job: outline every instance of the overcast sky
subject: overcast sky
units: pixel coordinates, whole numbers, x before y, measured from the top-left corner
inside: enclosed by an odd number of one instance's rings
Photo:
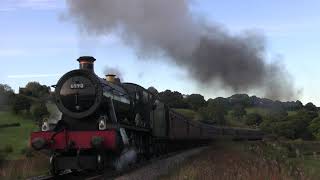
[[[145,87],[153,86],[161,91],[167,89],[176,90],[186,94],[195,93],[204,94],[206,98],[221,96],[228,96],[233,93],[224,89],[212,89],[204,91],[187,78],[186,73],[180,68],[167,63],[169,61],[141,61],[130,47],[125,46],[116,36],[112,35],[101,37],[91,37],[79,32],[76,26],[70,22],[63,19],[66,8],[64,1],[44,0],[0,0],[0,60],[1,64],[0,83],[8,84],[16,90],[30,81],[38,81],[43,84],[50,85],[56,84],[60,76],[69,71],[78,67],[76,60],[80,55],[92,55],[97,59],[95,67],[97,74],[102,76],[105,66],[122,69],[124,81],[139,83]],[[275,59],[281,61],[287,68],[295,82],[296,86],[301,90],[300,100],[304,103],[311,101],[320,106],[320,98],[318,94],[320,87],[319,71],[320,67],[320,10],[320,1],[316,0],[303,1],[295,0],[283,0],[279,1],[273,0],[266,1],[248,0],[244,1],[234,0],[194,0],[190,5],[195,13],[209,21],[221,24],[232,33],[239,33],[246,30],[253,30],[263,33],[267,40],[267,54],[271,61]],[[252,95],[253,92],[243,92]]]

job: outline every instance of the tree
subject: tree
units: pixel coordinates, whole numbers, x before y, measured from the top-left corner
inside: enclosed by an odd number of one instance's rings
[[[39,122],[40,121],[44,118],[49,116],[49,112],[45,104],[41,103],[42,104],[36,104],[36,105],[32,107],[32,114],[35,119],[35,120]]]
[[[269,106],[269,115],[271,116],[279,119],[284,118],[288,116],[288,114],[284,107],[283,107],[281,103],[273,103],[273,104]]]
[[[173,92],[169,90],[165,90],[165,91],[159,93],[159,99],[170,107],[173,108],[188,108],[188,104],[185,101],[182,94],[179,92],[175,91]]]
[[[189,105],[190,105],[192,109],[197,110],[200,108],[205,106],[206,104],[206,102],[203,96],[199,94],[192,94],[188,96],[187,96],[186,100]]]
[[[0,84],[0,106],[7,105],[11,104],[12,102],[12,100],[14,96],[14,92],[13,90],[9,85],[5,84]]]
[[[208,123],[216,124],[221,125],[225,125],[226,123],[225,116],[227,112],[224,108],[224,107],[218,104],[217,104],[211,103],[213,104],[209,104],[207,107],[203,107],[199,109],[198,113],[199,113],[201,117],[203,122]]]
[[[259,127],[265,132],[268,132],[266,133],[270,134],[276,135],[276,123],[282,120],[269,116],[267,116],[263,118],[263,122],[261,123]]]
[[[21,112],[22,111],[30,112],[31,102],[31,100],[27,98],[26,97],[21,95],[16,95],[18,96],[15,96],[12,106],[12,108],[13,112],[17,114]]]
[[[299,110],[303,108],[303,105],[301,101],[297,100],[298,101],[293,102],[295,101],[287,102],[282,102],[283,106],[285,109],[286,110],[291,111],[295,111]]]
[[[239,104],[238,104],[236,105],[235,105],[233,109],[232,114],[234,117],[238,118],[239,121],[245,114],[246,116],[246,111],[243,105]]]
[[[0,84],[0,94],[10,94],[14,93],[13,89],[8,85],[6,84]]]
[[[213,104],[215,104],[223,107],[226,111],[230,109],[231,107],[231,106],[227,98],[219,97],[218,97],[214,99],[209,98],[211,99],[208,99],[207,103],[208,105]]]
[[[310,102],[305,105],[305,109],[309,111],[313,111],[316,112],[317,111],[317,107],[312,103]]]
[[[238,105],[242,105],[243,107],[247,107],[250,103],[250,99],[248,95],[246,94],[236,94],[232,95],[232,96],[228,98],[231,105],[233,106]]]
[[[43,85],[42,85],[38,82],[29,82],[26,86],[26,87],[19,93],[27,96],[38,97],[45,97],[49,95],[50,91],[50,87]]]
[[[295,110],[301,109],[303,106],[302,102],[298,100],[296,102],[296,109]]]
[[[250,126],[259,126],[262,122],[263,120],[261,115],[257,113],[251,113],[246,116],[246,120],[245,123]]]
[[[266,131],[266,132],[274,134],[291,139],[299,139],[297,138],[305,139],[309,140],[312,139],[312,135],[308,127],[313,118],[315,117],[314,114],[309,114],[309,112],[304,110],[301,111],[300,111],[295,115],[291,116],[281,117],[278,116],[274,117],[270,116],[262,122],[260,126],[262,130]]]
[[[305,119],[308,119],[310,121],[319,116],[319,114],[317,112],[305,110],[306,109],[302,109],[302,110],[297,111],[297,116],[299,116]]]
[[[308,128],[309,130],[312,134],[317,140],[320,140],[320,117],[313,119],[310,124]]]

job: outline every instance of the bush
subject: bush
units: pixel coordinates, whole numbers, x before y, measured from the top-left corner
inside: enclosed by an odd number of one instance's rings
[[[259,126],[262,121],[262,116],[260,114],[256,113],[251,113],[246,116],[246,120],[245,123],[250,126]]]
[[[239,104],[238,104],[234,106],[232,110],[232,116],[236,118],[238,121],[241,120],[242,117],[246,115],[246,111],[243,105]]]
[[[190,105],[193,110],[198,110],[206,105],[206,102],[203,96],[199,94],[192,94],[188,96],[187,96],[186,100],[189,105]]]
[[[313,139],[312,131],[310,131],[310,129],[314,131],[315,132],[317,128],[316,121],[314,123],[314,127],[310,127],[309,125],[312,120],[316,115],[307,111],[300,111],[295,115],[285,117],[275,116],[270,116],[264,119],[264,120],[261,124],[261,129],[269,133],[275,134],[289,139],[296,139],[301,138],[305,140],[309,140]]]
[[[162,92],[161,91],[158,95],[160,100],[161,101],[169,106],[169,107],[174,108],[188,108],[188,104],[183,97],[183,96],[180,92],[174,91],[166,90]]]
[[[318,140],[320,140],[320,117],[313,119],[310,124],[308,128],[314,137]]]
[[[12,145],[7,144],[4,148],[3,150],[5,153],[9,153],[13,152],[13,148]]]
[[[225,117],[226,113],[226,111],[223,106],[216,104],[210,104],[206,107],[203,107],[199,109],[198,114],[199,114],[202,121],[202,122],[212,124],[225,125],[226,123]]]
[[[31,105],[32,101],[24,96],[20,95],[16,95],[18,96],[15,96],[12,106],[12,109],[15,114],[17,114],[21,112],[22,111],[24,111],[29,112],[30,110]]]
[[[43,85],[42,85],[38,82],[29,82],[26,86],[25,88],[20,89],[20,91],[19,93],[24,95],[26,96],[37,97],[42,98],[40,97],[45,97],[49,96],[50,92],[50,87]]]
[[[312,103],[310,102],[306,104],[304,108],[308,111],[312,111],[316,112],[317,111],[317,107]]]
[[[5,153],[4,153],[0,151],[0,165],[1,165],[3,161],[4,161],[6,157]]]
[[[34,117],[36,121],[40,121],[41,120],[45,117],[48,117],[49,116],[49,112],[46,106],[44,105],[46,104],[36,104],[38,105],[34,105],[32,108],[31,113],[32,111],[32,116]]]
[[[33,150],[31,148],[27,147],[26,147],[21,150],[21,154],[25,155],[27,157],[33,157]]]

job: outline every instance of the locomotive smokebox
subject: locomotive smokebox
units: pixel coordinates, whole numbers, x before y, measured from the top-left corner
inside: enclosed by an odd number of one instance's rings
[[[96,59],[94,57],[90,56],[82,56],[77,59],[77,60],[79,63],[79,68],[82,69],[94,72],[94,62]]]

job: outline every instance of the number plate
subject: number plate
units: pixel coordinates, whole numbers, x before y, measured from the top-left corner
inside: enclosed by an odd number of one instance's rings
[[[71,84],[70,87],[72,89],[83,89],[84,88],[84,84],[82,83],[73,83],[75,84]]]

